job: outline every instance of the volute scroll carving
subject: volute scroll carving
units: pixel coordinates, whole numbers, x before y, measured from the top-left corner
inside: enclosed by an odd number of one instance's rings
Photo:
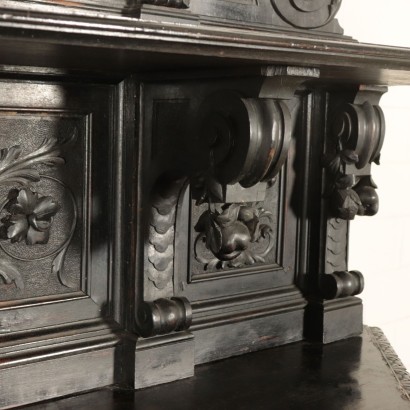
[[[243,188],[249,188],[260,182],[266,182],[271,180],[276,176],[286,159],[291,137],[291,117],[289,108],[283,100],[264,98],[244,98],[237,94],[228,91],[214,94],[208,97],[201,106],[199,125],[203,138],[208,141],[210,170],[215,180],[224,185],[239,183]]]
[[[339,109],[334,118],[332,129],[332,137],[334,141],[334,151],[327,154],[326,165],[329,177],[328,189],[331,199],[332,210],[335,217],[350,221],[357,215],[373,216],[378,212],[379,202],[376,190],[377,186],[371,176],[371,166],[372,162],[379,164],[380,154],[383,144],[385,132],[385,122],[383,112],[379,106],[366,100],[359,103],[347,103]]]
[[[271,0],[274,7],[280,16],[287,22],[296,27],[308,29],[317,28],[325,25],[331,21],[335,16],[341,5],[341,0]]]

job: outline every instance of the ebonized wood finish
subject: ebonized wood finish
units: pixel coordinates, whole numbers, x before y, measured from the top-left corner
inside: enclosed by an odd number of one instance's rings
[[[328,343],[362,333],[362,304],[358,296],[363,289],[365,275],[347,265],[349,222],[356,217],[375,215],[379,204],[371,167],[379,162],[385,131],[384,117],[378,103],[387,85],[410,84],[410,50],[361,44],[345,36],[335,18],[341,0],[246,1],[242,0],[136,1],[79,0],[71,3],[5,0],[0,7],[0,289],[0,407],[6,408],[110,385],[137,389],[193,376],[195,365],[306,339]]]
[[[405,410],[410,408],[409,376],[379,328],[365,328],[363,335],[328,345],[311,344],[303,342],[199,366],[193,378],[161,386],[149,388],[135,392],[106,389],[51,402],[24,407],[31,410],[73,409],[85,410],[94,406],[102,410],[119,409],[125,410],[138,409],[160,409],[166,404],[168,409],[210,409],[221,410],[278,408],[282,409],[331,410],[354,409],[362,410],[385,409]]]

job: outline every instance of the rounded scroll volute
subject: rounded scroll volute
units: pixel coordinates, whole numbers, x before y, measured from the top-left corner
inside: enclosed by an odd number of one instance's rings
[[[290,24],[296,27],[310,29],[321,27],[330,22],[335,16],[341,4],[341,0],[271,0],[274,7],[278,14],[286,21]]]
[[[287,106],[282,100],[250,98],[243,98],[235,93],[226,92],[210,95],[202,105],[200,119],[201,138],[207,141],[210,154],[210,167],[213,175],[221,184],[234,184],[239,182],[245,188],[250,187],[262,181],[269,181],[275,177],[286,160],[291,138],[291,116]]]
[[[356,165],[357,169],[361,169],[371,162],[377,161],[384,142],[385,128],[385,121],[383,113],[380,107],[376,105],[371,105],[368,101],[361,105],[347,104],[339,111],[335,118],[333,125],[333,135],[340,141],[341,149],[353,151],[357,154],[357,160]]]

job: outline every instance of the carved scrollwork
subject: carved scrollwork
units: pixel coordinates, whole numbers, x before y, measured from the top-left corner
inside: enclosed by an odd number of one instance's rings
[[[347,104],[338,111],[333,123],[332,131],[335,142],[335,151],[327,157],[326,164],[329,177],[328,192],[331,197],[332,209],[336,217],[347,220],[351,220],[357,215],[375,215],[378,210],[378,196],[376,191],[377,185],[372,181],[370,166],[372,162],[379,163],[380,153],[383,143],[385,131],[384,117],[381,108],[366,101],[362,104]]]
[[[335,16],[341,5],[341,0],[271,0],[274,8],[281,17],[287,22],[295,27],[309,29],[321,27],[330,22]]]
[[[272,249],[274,245],[272,224],[273,222],[271,213],[266,211],[262,208],[258,208],[256,204],[251,205],[237,204],[223,205],[222,210],[206,211],[201,215],[195,228],[198,233],[194,246],[196,260],[205,265],[205,269],[223,269],[231,267],[237,268],[242,266],[265,262],[265,257]],[[201,254],[201,245],[212,252],[214,258],[208,259]],[[265,249],[252,248],[252,244],[258,243],[265,240],[266,244]]]
[[[270,181],[276,176],[286,159],[291,137],[291,117],[289,109],[284,101],[272,99],[244,98],[234,92],[221,92],[209,96],[203,103],[200,110],[201,114],[199,124],[202,138],[208,142],[210,157],[210,171],[213,177],[222,184],[234,184],[239,182],[245,188],[250,187],[261,181]]]

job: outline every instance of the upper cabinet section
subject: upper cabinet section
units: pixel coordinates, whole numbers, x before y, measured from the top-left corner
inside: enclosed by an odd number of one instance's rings
[[[341,0],[206,0],[171,0],[167,1],[145,0],[141,12],[141,18],[156,11],[148,8],[147,4],[164,6],[181,9],[179,11],[189,12],[193,17],[202,23],[232,26],[236,25],[266,30],[273,29],[278,30],[306,30],[313,31],[319,34],[343,34],[342,29],[334,18],[341,4]]]
[[[151,75],[154,71],[180,78],[193,69],[200,71],[212,69],[224,70],[229,77],[240,71],[240,75],[268,66],[295,66],[319,70],[320,74],[314,81],[323,83],[379,85],[410,85],[410,49],[360,43],[345,35],[335,18],[343,0],[115,0],[37,0],[28,1],[0,0],[0,63],[5,71],[24,71],[24,66],[47,67],[46,72],[39,68],[39,73],[63,75],[80,72],[113,76],[119,80],[130,74]]]
[[[342,0],[118,0],[114,1],[102,0],[81,0],[71,1],[53,0],[23,1],[5,0],[6,5],[23,9],[31,8],[35,3],[49,10],[65,10],[66,13],[76,9],[76,14],[86,14],[96,10],[102,12],[132,17],[144,20],[163,21],[175,20],[188,22],[192,24],[227,26],[238,26],[266,30],[305,30],[313,31],[319,34],[344,34],[335,18]]]

